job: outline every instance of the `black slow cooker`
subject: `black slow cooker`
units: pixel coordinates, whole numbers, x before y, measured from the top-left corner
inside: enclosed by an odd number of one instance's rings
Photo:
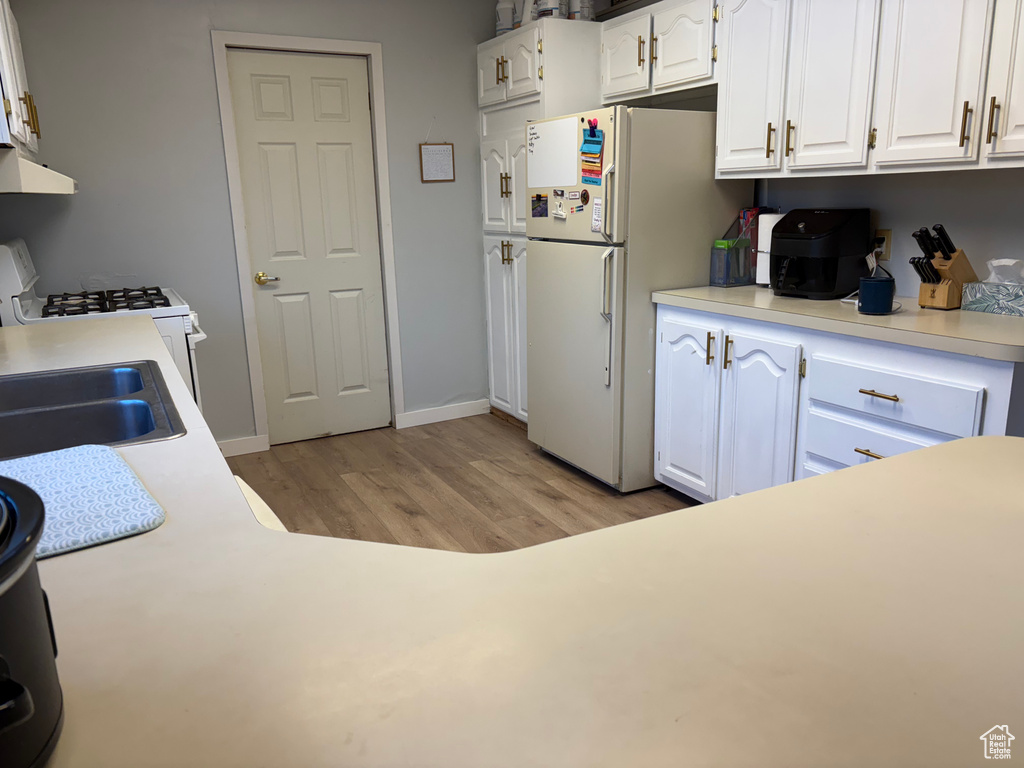
[[[4,768],[35,768],[44,764],[56,745],[63,723],[63,702],[55,662],[57,650],[46,596],[41,587],[35,559],[36,550],[43,527],[44,511],[40,498],[28,486],[0,476],[0,765]]]

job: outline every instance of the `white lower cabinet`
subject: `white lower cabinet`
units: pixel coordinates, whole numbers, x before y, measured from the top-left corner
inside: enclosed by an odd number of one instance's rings
[[[527,416],[526,389],[526,241],[520,237],[511,239],[485,236],[484,241],[490,402],[495,407],[525,421]]]
[[[934,445],[951,440],[978,435],[1024,435],[1024,394],[1011,402],[1014,391],[1024,393],[1024,364],[993,360],[694,310],[658,305],[655,387],[655,477],[661,482],[702,501],[721,499]]]
[[[754,329],[740,321],[661,306],[658,311],[658,343],[656,355],[655,474],[657,479],[687,494],[706,501],[755,491],[792,480],[793,476],[801,346],[783,338],[772,339],[770,327]]]

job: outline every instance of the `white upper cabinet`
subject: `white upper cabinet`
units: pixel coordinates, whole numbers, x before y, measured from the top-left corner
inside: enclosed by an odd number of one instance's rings
[[[477,52],[478,88],[478,103],[481,107],[505,101],[505,82],[503,78],[503,58],[504,42],[501,37],[493,41],[479,46]]]
[[[1024,0],[999,0],[996,6],[989,63],[987,98],[985,103],[984,138],[987,156],[992,158],[1024,156]]]
[[[647,90],[650,80],[650,56],[649,45],[651,26],[651,15],[644,14],[639,16],[602,24],[601,62],[601,83],[602,97],[608,98]]]
[[[723,0],[719,7],[720,19],[718,31],[718,78],[717,167],[719,171],[773,171],[781,168],[783,129],[782,122],[789,2],[785,0]]]
[[[864,167],[867,162],[876,55],[880,0],[793,0],[788,59],[789,63],[786,90],[785,125],[780,140],[787,168]]]
[[[885,0],[882,11],[878,59],[876,111],[877,144],[874,159],[879,165],[977,160],[979,146],[985,141],[982,104],[993,0]]]
[[[689,0],[653,13],[653,30],[651,41],[652,86],[657,89],[710,78],[712,74],[714,0]]]
[[[38,112],[28,86],[18,26],[7,0],[0,0],[0,84],[2,88],[7,124],[0,126],[0,144],[10,146],[19,144],[32,152],[37,151],[39,130],[38,123]]]
[[[508,35],[504,47],[506,62],[506,99],[509,100],[539,93],[541,89],[541,79],[538,61],[539,45],[539,28],[533,27],[518,33]]]
[[[518,32],[510,33],[477,47],[478,105],[483,107],[540,93],[542,79],[539,66],[540,32],[536,25]]]
[[[801,345],[788,342],[767,340],[729,332],[722,349],[723,364],[717,498],[721,499],[778,485],[793,480],[794,472],[799,384],[799,367],[802,355]]]

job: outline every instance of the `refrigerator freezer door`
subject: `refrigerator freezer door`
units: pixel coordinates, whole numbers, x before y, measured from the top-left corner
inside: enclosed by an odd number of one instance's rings
[[[625,107],[608,107],[565,117],[529,122],[526,127],[527,150],[526,165],[527,200],[526,207],[527,234],[531,238],[603,244],[621,244],[624,239],[624,214],[626,178],[624,142],[628,134],[628,113]]]
[[[530,398],[529,439],[544,449],[611,485],[620,484],[621,462],[621,340],[623,248],[533,241],[529,245],[530,266],[527,285],[529,300],[527,370]]]

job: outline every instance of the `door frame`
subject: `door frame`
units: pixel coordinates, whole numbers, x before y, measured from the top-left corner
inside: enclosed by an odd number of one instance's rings
[[[228,179],[228,188],[241,300],[243,324],[257,436],[236,441],[223,446],[226,456],[269,450],[269,429],[254,299],[249,283],[252,270],[250,261],[235,122],[228,74],[227,53],[230,48],[254,50],[358,56],[367,59],[371,106],[371,123],[385,311],[385,332],[389,370],[392,422],[405,411],[400,346],[393,232],[386,131],[382,47],[381,43],[212,30],[211,34],[216,81]]]

